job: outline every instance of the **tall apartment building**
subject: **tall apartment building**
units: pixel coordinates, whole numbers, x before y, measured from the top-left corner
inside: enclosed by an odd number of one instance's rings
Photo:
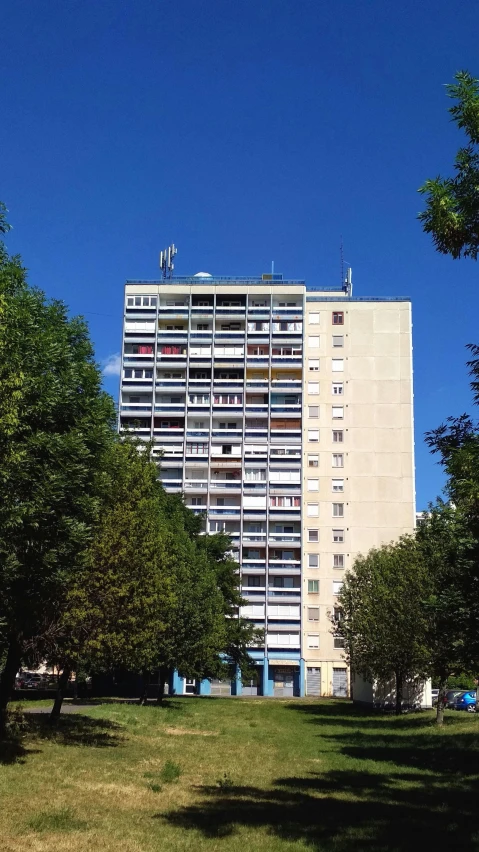
[[[243,614],[265,629],[265,647],[251,650],[258,676],[250,683],[198,684],[176,677],[174,687],[177,692],[225,692],[272,695],[347,695],[348,674],[339,640],[332,637],[330,620],[345,570],[352,565],[355,556],[415,528],[412,374],[411,311],[410,301],[352,298],[350,288],[307,288],[302,281],[285,280],[278,274],[254,278],[229,278],[200,273],[191,277],[126,282],[119,424],[154,442],[155,452],[161,454],[161,479],[167,491],[180,491],[193,511],[206,513],[206,531],[224,530],[232,536],[241,574],[242,592],[247,602]]]

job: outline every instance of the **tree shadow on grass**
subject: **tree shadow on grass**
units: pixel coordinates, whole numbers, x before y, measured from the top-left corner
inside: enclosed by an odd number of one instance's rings
[[[286,708],[308,718],[311,723],[321,724],[325,723],[344,727],[379,728],[377,727],[403,728],[407,729],[428,727],[434,724],[434,720],[430,712],[422,710],[405,713],[399,717],[390,711],[379,710],[358,706],[348,701],[343,702],[327,700],[316,703],[306,704],[287,704]],[[447,723],[457,721],[448,714]]]
[[[333,710],[332,718],[354,721],[356,730],[326,729],[322,736],[327,742],[329,760],[340,764],[329,771],[309,773],[303,777],[276,778],[270,790],[241,786],[196,788],[201,797],[197,803],[155,817],[179,828],[197,830],[208,838],[233,836],[239,829],[262,830],[282,841],[301,842],[317,851],[353,852],[358,849],[366,849],[370,852],[409,852],[423,842],[436,850],[465,847],[479,850],[477,807],[479,788],[479,738],[469,731],[449,733],[418,727],[411,716],[393,723],[404,722],[396,731],[389,725],[378,731],[362,724],[360,716],[343,705],[342,715]],[[320,713],[318,717],[326,722],[328,714]]]
[[[58,744],[68,746],[85,746],[97,748],[107,748],[116,747],[122,744],[124,737],[118,732],[123,731],[122,726],[109,720],[92,718],[83,714],[61,715],[56,722],[52,723],[49,717],[42,713],[29,713],[26,717],[27,732],[31,736],[41,739],[52,741]]]
[[[178,828],[198,830],[207,838],[230,837],[240,828],[261,829],[283,841],[303,842],[316,850],[327,850],[333,845],[335,852],[366,849],[376,852],[409,852],[423,842],[433,849],[446,849],[453,843],[456,849],[462,844],[473,848],[477,835],[476,803],[478,790],[464,783],[451,792],[448,785],[431,783],[425,786],[423,775],[389,776],[345,771],[336,771],[320,776],[276,780],[276,789],[267,791],[252,787],[233,787],[223,792],[214,787],[198,788],[203,797],[200,803],[154,817]],[[408,786],[401,786],[406,779]]]
[[[8,738],[10,739],[0,741],[0,765],[10,765],[18,763],[23,764],[27,761],[28,756],[40,753],[41,749],[28,748],[19,738]]]

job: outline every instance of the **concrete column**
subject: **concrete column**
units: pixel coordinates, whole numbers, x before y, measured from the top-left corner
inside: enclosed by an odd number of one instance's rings
[[[299,683],[300,693],[300,697],[304,697],[306,693],[305,672],[305,662],[303,658],[300,659]]]
[[[241,672],[238,666],[236,668],[235,678],[233,682],[232,689],[232,694],[239,697],[242,693],[242,687]]]
[[[183,682],[183,678],[179,676],[178,672],[176,670],[173,672],[172,685],[172,694],[183,694],[184,688]]]
[[[269,680],[269,666],[267,657],[265,655],[263,670],[263,696],[273,696],[273,689],[272,685]]]

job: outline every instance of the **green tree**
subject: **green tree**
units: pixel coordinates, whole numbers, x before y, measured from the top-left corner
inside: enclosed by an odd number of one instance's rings
[[[345,652],[353,672],[372,682],[394,680],[396,689],[396,713],[401,714],[404,685],[408,679],[425,676],[428,670],[427,622],[422,602],[431,593],[428,572],[421,553],[412,536],[404,536],[397,543],[382,546],[355,560],[352,571],[346,573],[344,583],[338,598],[339,617],[333,618],[333,631],[344,639]]]
[[[478,674],[479,668],[479,423],[469,415],[464,414],[455,418],[450,418],[440,426],[426,435],[426,440],[432,452],[439,456],[439,460],[446,474],[445,494],[453,506],[462,531],[461,580],[461,591],[463,598],[463,608],[461,614],[461,629],[464,637],[463,654],[463,669]],[[475,345],[468,345],[473,357],[468,363],[471,376],[471,385],[475,403],[479,402],[479,348]]]
[[[455,76],[455,82],[446,86],[447,95],[456,102],[449,110],[453,120],[466,134],[467,142],[457,153],[454,164],[455,173],[452,177],[428,179],[418,191],[426,197],[426,209],[417,216],[422,223],[425,232],[431,234],[436,248],[439,252],[450,255],[455,259],[468,256],[477,259],[479,248],[479,80],[466,71],[460,71]]]
[[[94,530],[88,556],[80,570],[73,575],[60,625],[52,632],[50,645],[46,650],[47,657],[63,669],[58,695],[52,713],[52,719],[59,715],[65,686],[72,671],[80,664],[86,665],[89,670],[104,671],[120,668],[141,672],[150,670],[155,660],[157,644],[174,606],[173,579],[176,566],[173,546],[174,530],[166,514],[165,495],[157,476],[157,466],[150,461],[148,448],[130,438],[113,441],[100,469],[101,509]]]
[[[437,707],[437,723],[442,725],[444,714],[444,697],[450,677],[462,670],[467,652],[467,645],[465,637],[469,614],[466,594],[468,577],[471,570],[470,552],[471,540],[461,512],[451,505],[438,500],[435,506],[431,506],[420,522],[416,531],[416,541],[421,552],[430,577],[430,593],[424,600],[424,608],[427,621],[427,641],[430,659],[429,673],[439,688]]]
[[[159,700],[162,699],[165,681],[176,668],[182,676],[201,680],[231,676],[231,665],[238,665],[247,675],[252,665],[248,649],[262,640],[263,632],[258,630],[247,620],[239,616],[239,608],[244,602],[240,594],[238,564],[231,556],[231,538],[224,534],[200,535],[202,516],[194,515],[184,504],[179,495],[167,495],[168,514],[174,526],[174,586],[177,590],[176,601],[169,615],[167,627],[159,640],[156,667],[160,670]]]
[[[0,726],[5,723],[7,705],[22,656],[35,644],[40,632],[49,620],[56,622],[68,577],[81,566],[88,547],[91,527],[98,510],[97,480],[96,471],[100,458],[111,439],[114,422],[114,407],[111,398],[101,390],[101,376],[95,361],[85,322],[80,318],[70,318],[64,303],[57,301],[48,301],[43,293],[29,286],[19,257],[10,257],[2,243],[0,249],[0,621],[7,651],[0,684]],[[2,231],[7,230],[3,217]]]

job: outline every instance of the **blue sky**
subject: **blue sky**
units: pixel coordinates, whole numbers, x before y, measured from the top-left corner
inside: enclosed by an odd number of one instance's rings
[[[355,296],[409,296],[413,299],[417,491],[419,508],[440,491],[442,475],[423,443],[423,433],[449,416],[470,409],[465,343],[477,340],[478,270],[473,261],[454,261],[436,254],[415,218],[422,202],[416,191],[425,178],[448,171],[462,136],[449,121],[443,85],[462,67],[479,76],[477,41],[479,11],[473,2],[454,9],[449,0],[393,3],[386,0],[260,0],[169,0],[47,0],[19,0],[2,6],[0,151],[2,176],[0,196],[7,204],[14,230],[8,237],[9,249],[21,252],[32,282],[88,318],[100,362],[120,351],[123,280],[158,277],[158,250],[173,241],[179,246],[176,273],[261,274],[274,258],[276,271],[317,286],[335,286],[340,278],[339,245],[342,233],[346,261],[353,266]],[[116,397],[118,377],[106,376],[106,386]]]

